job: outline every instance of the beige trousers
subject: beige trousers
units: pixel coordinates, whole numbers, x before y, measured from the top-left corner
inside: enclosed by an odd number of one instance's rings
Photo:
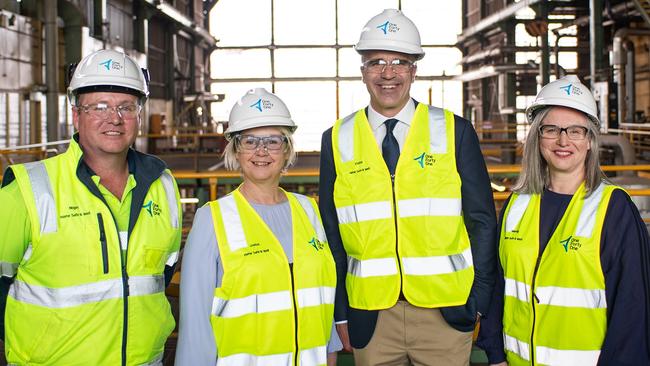
[[[400,365],[429,366],[437,365],[444,366],[465,366],[469,364],[472,342],[472,332],[460,332],[448,325],[438,309],[431,309],[416,307],[405,301],[399,300],[396,305],[388,309],[379,311],[376,328],[368,345],[361,349],[354,349],[355,366],[396,366]]]

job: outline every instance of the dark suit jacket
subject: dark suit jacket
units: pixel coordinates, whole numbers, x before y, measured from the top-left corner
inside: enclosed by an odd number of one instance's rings
[[[471,245],[474,264],[475,277],[467,303],[462,306],[441,308],[442,315],[451,326],[460,331],[471,331],[474,327],[477,313],[486,314],[491,301],[491,296],[497,274],[496,263],[496,216],[490,182],[476,133],[469,121],[455,115],[455,137],[457,169],[461,179],[462,210]],[[355,348],[365,348],[374,333],[378,312],[349,308],[345,284],[347,269],[347,255],[340,236],[337,215],[333,199],[333,193],[336,174],[332,152],[332,128],[323,133],[321,150],[319,200],[319,207],[330,247],[336,263],[337,277],[337,284],[335,306],[335,318],[337,322],[347,320],[351,344]]]

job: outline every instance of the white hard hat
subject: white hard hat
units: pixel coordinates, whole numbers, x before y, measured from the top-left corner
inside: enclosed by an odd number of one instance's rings
[[[288,128],[292,133],[297,127],[291,118],[291,116],[288,109],[284,102],[277,96],[263,88],[258,88],[250,90],[236,102],[230,112],[228,129],[224,133],[228,140],[232,137],[234,133],[252,128],[268,126],[283,126]]]
[[[149,80],[148,71],[140,67],[134,59],[124,53],[112,50],[99,50],[85,57],[76,65],[72,65],[74,72],[71,77],[67,91],[71,104],[76,104],[76,97],[80,94],[91,92],[118,92],[132,94],[138,96],[142,99],[146,99],[149,95],[148,84]]]
[[[561,106],[575,109],[586,114],[591,121],[598,127],[600,123],[598,116],[596,102],[590,90],[574,75],[567,75],[567,76],[549,83],[543,87],[537,95],[535,101],[526,109],[526,116],[529,123],[532,123],[537,111],[546,106]]]
[[[381,13],[372,18],[365,26],[361,33],[359,41],[355,46],[356,51],[360,53],[364,51],[375,50],[383,50],[415,55],[418,60],[423,58],[425,54],[421,46],[421,40],[419,32],[414,23],[399,10],[395,9],[386,9]]]

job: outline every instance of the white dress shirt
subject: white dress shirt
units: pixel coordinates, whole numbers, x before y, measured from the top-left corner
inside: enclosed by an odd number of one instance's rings
[[[368,120],[380,150],[381,151],[383,140],[386,134],[386,125],[383,123],[388,119],[393,118],[399,121],[395,126],[393,133],[398,142],[401,151],[402,151],[415,111],[415,103],[413,99],[409,99],[405,106],[393,117],[387,117],[382,115],[376,111],[369,104],[368,111]]]

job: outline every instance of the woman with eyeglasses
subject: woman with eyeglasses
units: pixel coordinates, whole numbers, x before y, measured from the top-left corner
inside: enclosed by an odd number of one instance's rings
[[[285,104],[277,96],[262,89],[249,90],[233,107],[225,135],[229,142],[225,149],[224,162],[227,169],[240,171],[243,183],[226,197],[210,202],[197,211],[183,257],[180,293],[180,328],[175,365],[201,366],[206,365],[326,365],[328,354],[343,348],[333,330],[333,308],[336,280],[335,266],[314,200],[302,195],[284,191],[279,185],[281,175],[295,160],[292,134],[296,127]]]
[[[490,365],[650,365],[648,342],[648,247],[648,232],[635,205],[625,191],[609,183],[600,169],[598,149],[599,120],[595,101],[589,89],[574,76],[567,76],[543,87],[526,113],[531,126],[525,145],[521,174],[502,212],[500,224],[499,258],[502,280],[498,282],[490,312],[482,322],[478,344],[486,350]]]

